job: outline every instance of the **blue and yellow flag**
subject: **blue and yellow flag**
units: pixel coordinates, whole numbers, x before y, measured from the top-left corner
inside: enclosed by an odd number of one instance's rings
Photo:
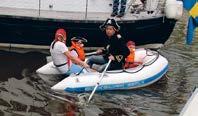
[[[184,6],[185,9],[189,11],[189,15],[190,15],[188,22],[187,36],[186,41],[187,44],[192,44],[193,39],[194,35],[195,28],[198,27],[198,0],[183,0]]]

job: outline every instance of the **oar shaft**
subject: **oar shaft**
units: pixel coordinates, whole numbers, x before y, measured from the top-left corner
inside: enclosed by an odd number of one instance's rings
[[[89,103],[92,97],[100,83],[103,78],[105,73],[109,66],[111,62],[111,60],[109,60],[106,67],[105,68],[99,79],[99,81],[97,82],[95,87],[90,96],[88,100],[88,104]]]
[[[80,75],[83,71],[85,68],[84,66],[76,75]]]
[[[89,52],[91,53],[87,53],[84,55],[89,56],[97,54],[97,52]]]
[[[48,93],[45,94],[49,95],[53,97],[61,100],[69,103],[74,104],[74,102],[65,98],[58,96]]]

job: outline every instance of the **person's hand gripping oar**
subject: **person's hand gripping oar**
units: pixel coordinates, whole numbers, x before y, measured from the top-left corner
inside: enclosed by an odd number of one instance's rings
[[[91,99],[97,88],[100,84],[101,80],[103,79],[104,75],[110,64],[112,60],[110,59],[107,64],[104,70],[100,76],[99,80],[96,84],[96,85],[91,94],[89,97],[88,101],[86,102],[89,103]]]
[[[90,52],[85,54],[86,58],[88,56],[97,55],[98,54],[97,50],[96,52]],[[76,75],[80,75],[83,71],[85,69],[88,71],[91,69],[83,67]]]

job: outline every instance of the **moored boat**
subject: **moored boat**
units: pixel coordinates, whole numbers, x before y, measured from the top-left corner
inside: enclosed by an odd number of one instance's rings
[[[68,32],[68,38],[72,38],[74,36],[81,36],[87,39],[90,42],[85,46],[92,47],[98,47],[103,46],[104,41],[104,35],[98,27],[108,18],[109,18],[112,11],[112,0],[79,0],[74,2],[73,0],[63,0],[59,1],[47,0],[41,0],[37,1],[33,0],[3,0],[0,5],[0,33],[1,37],[0,42],[5,46],[11,47],[20,46],[19,44],[42,45],[49,46],[51,42],[54,37],[54,33],[56,29],[61,27],[66,29]],[[128,0],[126,7],[125,14],[122,18],[114,17],[110,18],[115,18],[121,27],[121,33],[123,37],[127,40],[132,40],[138,45],[154,45],[153,47],[157,46],[162,45],[167,41],[174,27],[178,17],[180,18],[182,10],[182,5],[175,0],[167,0],[167,4],[164,0],[148,0],[144,3],[136,4],[134,0]],[[136,6],[142,6],[141,9],[137,9]]]

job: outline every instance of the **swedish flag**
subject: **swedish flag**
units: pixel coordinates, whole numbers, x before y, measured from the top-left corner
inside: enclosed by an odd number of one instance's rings
[[[188,44],[192,44],[193,39],[194,35],[194,31],[197,26],[198,28],[198,0],[183,0],[184,6],[185,9],[189,11],[190,16],[188,22],[188,27],[187,34],[186,43]]]

